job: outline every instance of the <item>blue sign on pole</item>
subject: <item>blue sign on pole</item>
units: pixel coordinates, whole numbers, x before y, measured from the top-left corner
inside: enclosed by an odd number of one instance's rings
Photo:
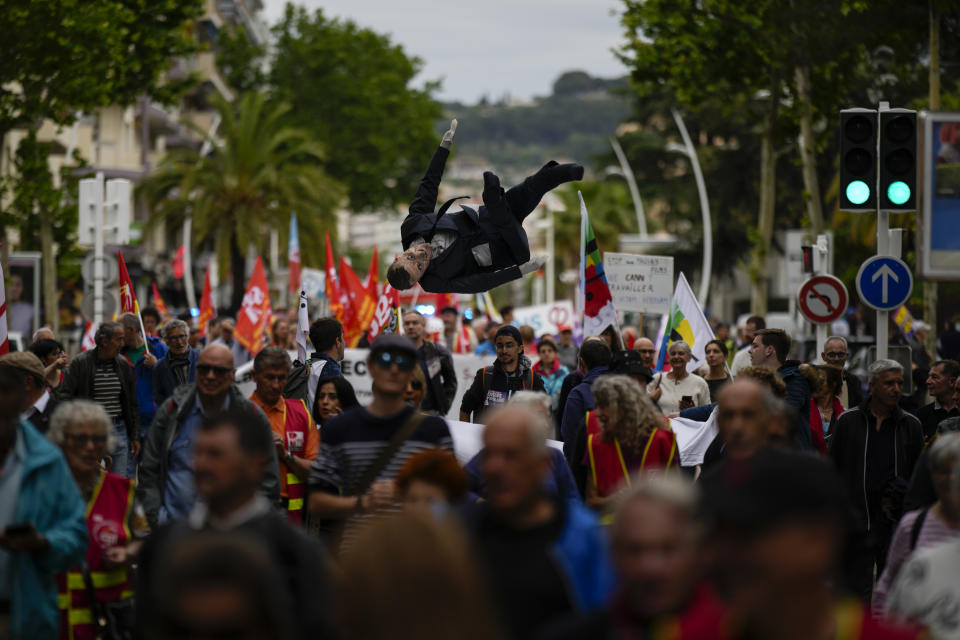
[[[870,307],[882,311],[893,310],[906,302],[912,290],[913,282],[912,274],[908,266],[900,259],[890,256],[874,256],[865,261],[861,267],[856,279],[856,287],[861,300]]]

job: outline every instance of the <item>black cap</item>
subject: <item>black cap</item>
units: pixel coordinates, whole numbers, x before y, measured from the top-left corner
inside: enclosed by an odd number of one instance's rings
[[[416,356],[417,354],[417,349],[413,342],[407,337],[394,333],[384,333],[377,337],[370,347],[371,354],[378,351],[400,351]]]
[[[639,375],[644,377],[648,382],[653,380],[653,374],[651,370],[645,366],[639,353],[633,350],[622,350],[614,353],[609,366],[609,371],[612,373],[630,375]]]
[[[448,312],[459,315],[458,309],[452,306],[448,305],[441,308],[439,312],[440,316],[441,315]]]
[[[524,345],[523,340],[518,328],[512,325],[506,324],[499,328],[495,335],[495,339],[502,335],[512,337],[520,346]]]

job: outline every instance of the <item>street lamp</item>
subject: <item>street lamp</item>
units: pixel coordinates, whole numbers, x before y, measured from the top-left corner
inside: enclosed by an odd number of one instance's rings
[[[702,264],[702,277],[699,289],[698,298],[702,307],[706,306],[707,296],[712,273],[712,223],[704,179],[695,149],[693,145],[681,115],[676,109],[672,109],[672,114],[677,125],[685,146],[670,142],[666,146],[666,150],[684,154],[690,159],[699,194],[703,224],[703,236],[704,244]]]

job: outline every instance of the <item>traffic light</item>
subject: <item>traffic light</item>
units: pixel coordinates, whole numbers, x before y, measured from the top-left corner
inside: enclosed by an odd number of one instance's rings
[[[891,109],[880,113],[880,180],[879,185],[880,209],[894,211],[912,211],[916,209],[916,111],[904,109]]]
[[[877,111],[863,108],[841,110],[840,127],[840,175],[839,210],[855,212],[876,211],[877,195],[875,191],[877,159]]]

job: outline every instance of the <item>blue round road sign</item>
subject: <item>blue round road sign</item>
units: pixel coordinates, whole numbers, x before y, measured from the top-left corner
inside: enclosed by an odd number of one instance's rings
[[[882,311],[895,309],[906,302],[912,290],[913,282],[912,274],[908,266],[900,259],[890,256],[874,256],[864,262],[860,269],[856,279],[856,287],[861,300],[870,307]]]

